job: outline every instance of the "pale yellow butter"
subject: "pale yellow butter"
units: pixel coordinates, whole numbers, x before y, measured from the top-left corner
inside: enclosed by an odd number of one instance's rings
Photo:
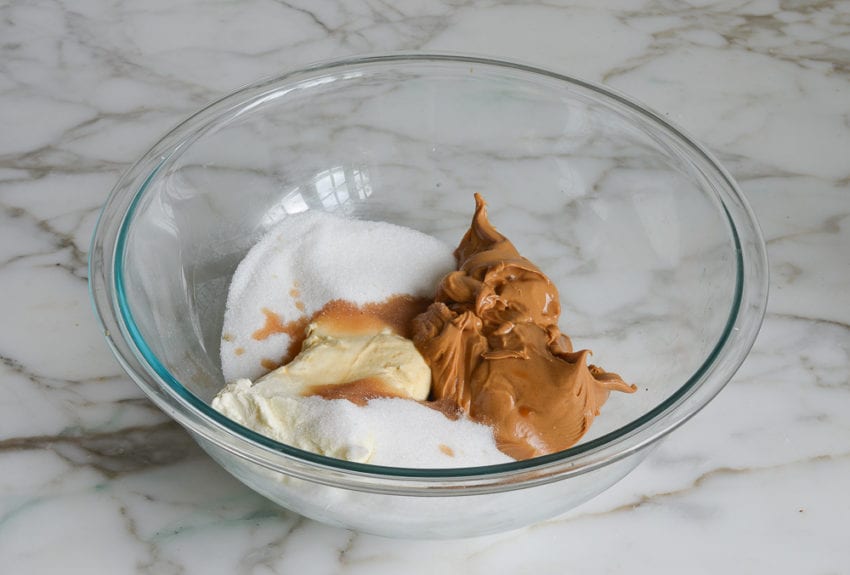
[[[388,329],[372,334],[339,334],[318,324],[311,324],[301,352],[290,363],[267,374],[252,384],[250,380],[240,379],[225,386],[213,400],[212,406],[227,417],[266,436],[298,448],[329,456],[353,461],[368,462],[374,448],[374,440],[369,430],[364,429],[345,437],[325,433],[317,408],[318,398],[305,398],[315,386],[339,385],[365,379],[378,379],[398,396],[415,400],[427,400],[431,383],[430,369],[411,341],[394,334]]]

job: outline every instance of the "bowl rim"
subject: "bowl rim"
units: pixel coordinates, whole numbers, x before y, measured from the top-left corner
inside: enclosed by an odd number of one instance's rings
[[[704,407],[729,381],[751,348],[763,320],[767,299],[768,272],[764,241],[750,206],[730,175],[707,150],[666,119],[628,97],[606,87],[524,63],[465,54],[404,52],[323,61],[245,86],[203,108],[171,130],[120,177],[102,208],[92,239],[89,262],[89,287],[94,310],[111,350],[127,373],[155,403],[191,432],[234,454],[274,471],[320,483],[366,491],[411,494],[454,495],[511,490],[549,482],[587,472],[637,452],[674,430]],[[380,466],[339,460],[285,445],[228,419],[182,385],[156,357],[138,330],[125,294],[123,269],[127,235],[137,206],[162,166],[186,148],[212,126],[233,118],[258,104],[271,94],[324,74],[369,67],[414,65],[424,63],[486,67],[559,81],[593,94],[608,104],[623,107],[648,121],[686,151],[689,159],[706,176],[727,220],[734,249],[736,272],[733,302],[720,337],[700,367],[666,399],[636,419],[604,435],[556,453],[526,460],[487,466],[427,469]]]

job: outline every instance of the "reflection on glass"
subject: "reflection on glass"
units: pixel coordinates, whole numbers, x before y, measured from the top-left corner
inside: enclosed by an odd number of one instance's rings
[[[265,227],[271,227],[289,215],[304,212],[312,208],[332,212],[348,204],[366,199],[372,195],[373,191],[367,170],[338,166],[318,173],[309,184],[294,188],[282,198],[280,202],[267,211],[263,222]]]
[[[338,166],[317,174],[312,185],[313,191],[318,200],[326,210],[331,211],[338,206],[342,206],[352,201],[363,200],[373,194],[368,175],[364,170],[347,168]]]

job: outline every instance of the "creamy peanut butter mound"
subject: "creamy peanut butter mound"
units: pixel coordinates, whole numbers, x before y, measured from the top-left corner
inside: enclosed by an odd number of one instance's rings
[[[484,199],[475,193],[476,208],[471,225],[454,253],[458,269],[446,275],[439,285],[434,303],[413,321],[413,342],[432,370],[431,400],[454,403],[473,420],[493,427],[498,448],[515,459],[524,459],[564,450],[575,444],[586,432],[612,390],[633,393],[637,387],[625,383],[618,375],[586,363],[589,350],[573,351],[570,339],[559,331],[560,302],[557,289],[536,265],[520,255],[512,243],[495,229],[488,220]]]

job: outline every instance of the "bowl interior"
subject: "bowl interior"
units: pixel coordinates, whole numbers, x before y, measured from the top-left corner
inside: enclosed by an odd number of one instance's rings
[[[319,210],[410,226],[455,245],[469,225],[476,190],[488,201],[491,221],[557,284],[562,300],[561,327],[577,348],[592,348],[594,362],[638,385],[636,395],[613,394],[583,442],[614,432],[667,400],[706,368],[727,332],[740,296],[740,263],[734,230],[714,190],[718,185],[695,149],[623,102],[582,85],[506,67],[409,61],[403,66],[379,62],[309,71],[251,90],[246,101],[234,101],[223,116],[196,119],[197,129],[164,157],[138,193],[120,231],[116,272],[125,318],[138,344],[189,391],[208,403],[223,385],[219,355],[222,320],[229,279],[241,259],[263,233],[294,213]]]

